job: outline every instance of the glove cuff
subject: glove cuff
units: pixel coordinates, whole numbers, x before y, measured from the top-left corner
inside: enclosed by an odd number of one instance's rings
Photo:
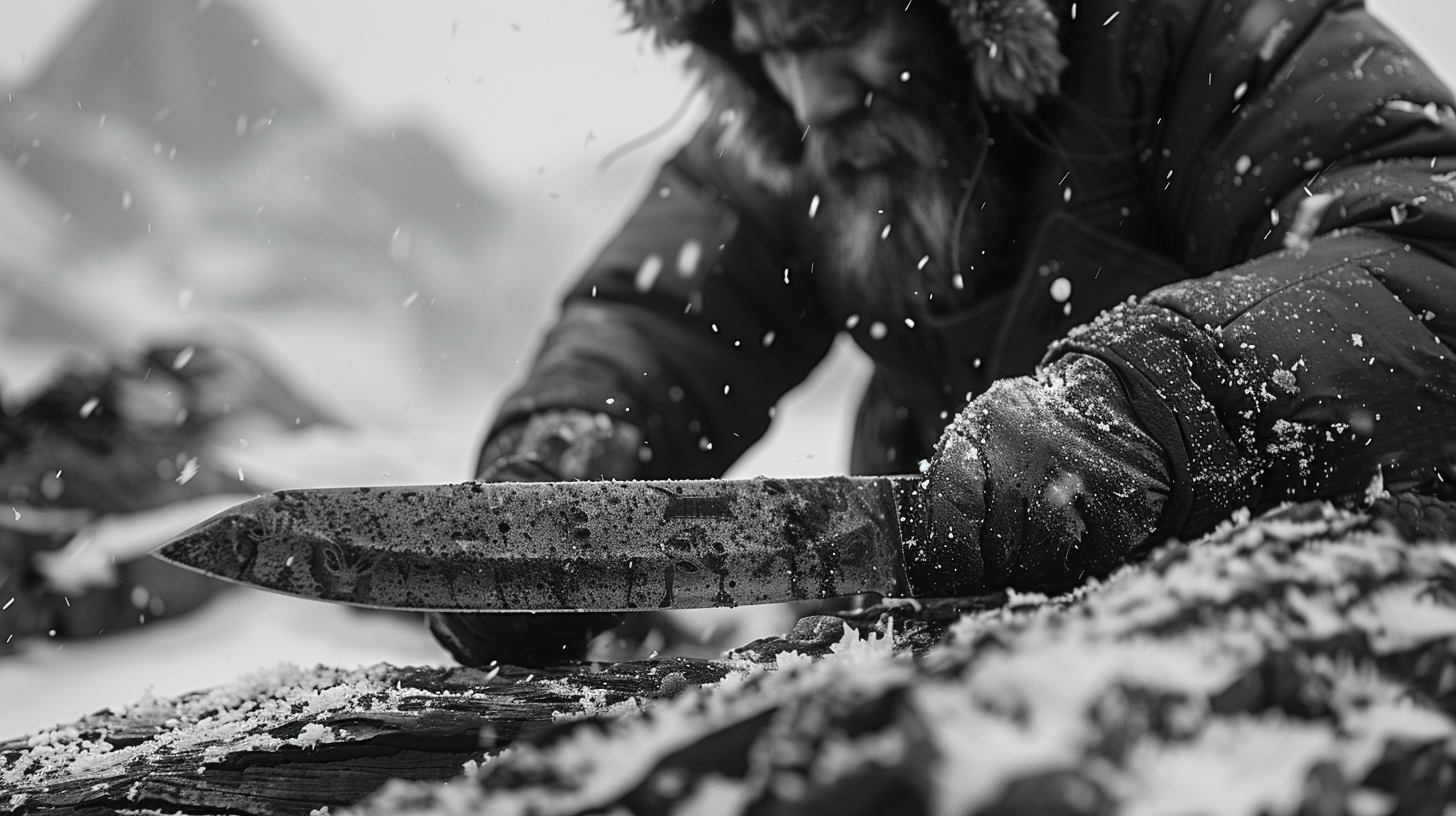
[[[906,577],[911,596],[923,598],[953,597],[971,594],[980,589],[985,567],[979,542],[985,510],[984,486],[986,477],[985,462],[978,447],[953,423],[945,431],[937,447],[937,453],[919,492],[921,500],[920,517],[923,521],[911,534],[905,548]]]

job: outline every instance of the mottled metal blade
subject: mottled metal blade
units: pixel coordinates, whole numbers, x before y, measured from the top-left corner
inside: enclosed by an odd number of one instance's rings
[[[165,560],[229,580],[296,596],[391,609],[474,611],[511,610],[618,610],[728,606],[832,597],[870,591],[888,595],[904,594],[901,520],[909,517],[917,477],[828,477],[801,479],[504,483],[286,490],[243,503],[184,533],[157,551]]]

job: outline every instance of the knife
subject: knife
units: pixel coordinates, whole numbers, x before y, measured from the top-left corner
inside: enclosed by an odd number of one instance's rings
[[[167,561],[223,579],[294,596],[386,609],[457,611],[613,611],[718,607],[824,598],[870,592],[888,596],[907,595],[904,549],[913,539],[921,477],[834,477],[784,479],[495,483],[284,490],[244,502],[184,532],[155,552]]]

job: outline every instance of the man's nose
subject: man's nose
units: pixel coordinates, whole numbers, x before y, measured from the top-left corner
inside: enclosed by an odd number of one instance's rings
[[[825,125],[851,113],[863,106],[870,90],[854,70],[852,62],[830,48],[807,52],[791,52],[771,55],[765,58],[765,68],[780,94],[786,99],[800,125],[808,127]]]

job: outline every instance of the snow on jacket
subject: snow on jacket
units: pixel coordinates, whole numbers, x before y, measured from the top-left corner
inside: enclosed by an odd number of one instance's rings
[[[650,453],[642,477],[717,476],[767,429],[775,402],[821,361],[837,331],[848,331],[874,362],[875,373],[858,416],[853,461],[856,472],[911,472],[955,414],[998,378],[1030,373],[1038,363],[1071,352],[1094,354],[1117,370],[1139,420],[1165,451],[1176,482],[1158,536],[1200,533],[1235,508],[1362,490],[1379,467],[1389,483],[1430,481],[1456,451],[1456,214],[1456,121],[1451,93],[1407,47],[1355,0],[946,0],[975,72],[975,84],[994,136],[980,190],[1004,229],[959,259],[957,271],[980,282],[978,300],[934,313],[922,302],[863,298],[805,241],[813,191],[777,184],[763,172],[754,140],[782,125],[787,110],[722,37],[729,4],[690,0],[632,0],[630,9],[665,42],[687,41],[718,107],[691,142],[666,164],[641,205],[570,292],[525,384],[505,403],[492,432],[548,407],[596,410],[641,427]]]

